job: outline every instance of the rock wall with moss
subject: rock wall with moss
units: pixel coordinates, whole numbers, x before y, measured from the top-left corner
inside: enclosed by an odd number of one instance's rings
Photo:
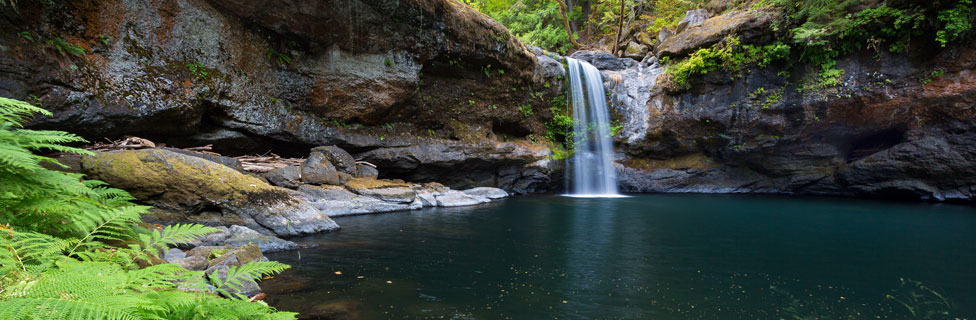
[[[852,13],[842,37],[827,40],[837,55],[826,62],[809,60],[816,48],[794,43],[782,22],[783,13],[771,7],[742,10],[698,11],[678,34],[664,35],[653,56],[643,61],[579,54],[602,67],[607,78],[623,81],[606,81],[624,128],[617,138],[622,188],[629,191],[773,193],[970,201],[976,196],[976,113],[976,48],[972,41],[973,31],[961,33],[956,41],[943,45],[937,36],[938,20],[924,15],[909,2],[898,9],[873,2],[863,2],[855,9],[871,13]],[[906,33],[894,32],[894,20],[907,17],[921,22]]]
[[[310,147],[334,144],[358,154],[369,153],[364,160],[382,163],[393,162],[426,172],[410,177],[422,181],[437,180],[455,186],[494,185],[522,191],[545,190],[548,152],[539,138],[546,134],[545,122],[551,117],[550,100],[561,92],[560,82],[537,72],[539,60],[498,23],[464,5],[448,0],[373,1],[369,0],[286,1],[180,0],[176,1],[106,0],[102,1],[19,1],[16,7],[0,6],[0,95],[26,100],[56,113],[54,117],[35,119],[29,127],[74,131],[92,140],[135,134],[178,147],[212,144],[217,152],[235,154],[272,151],[282,154],[305,155]],[[438,148],[445,156],[418,158],[408,153],[418,146]],[[459,167],[468,169],[460,172],[442,170]]]

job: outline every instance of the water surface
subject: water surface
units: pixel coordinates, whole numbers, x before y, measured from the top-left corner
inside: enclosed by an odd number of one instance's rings
[[[474,319],[770,319],[805,317],[824,319],[912,318],[905,305],[914,307],[920,315],[927,311],[937,318],[976,319],[976,209],[966,205],[891,203],[864,200],[715,195],[639,195],[625,198],[596,199],[543,196],[517,197],[478,207],[439,209],[341,218],[336,221],[343,226],[341,232],[291,239],[304,244],[320,244],[316,247],[267,255],[272,259],[291,264],[294,268],[261,285],[269,294],[268,302],[279,308],[309,315],[350,319],[423,318]]]

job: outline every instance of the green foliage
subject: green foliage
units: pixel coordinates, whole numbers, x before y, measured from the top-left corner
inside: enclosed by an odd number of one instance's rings
[[[206,79],[209,77],[209,73],[206,68],[202,64],[198,62],[193,62],[195,63],[190,63],[186,64],[186,66],[192,75],[200,79]]]
[[[972,29],[972,16],[976,14],[976,10],[973,6],[972,0],[959,0],[956,5],[951,9],[945,10],[938,12],[938,20],[945,24],[944,28],[936,32],[936,40],[940,43],[943,48],[948,42],[956,40],[961,34]]]
[[[973,28],[972,22],[976,13],[971,0],[956,0],[925,2],[883,2],[878,5],[865,7],[863,1],[851,0],[763,0],[756,5],[777,6],[785,12],[785,19],[776,24],[790,26],[790,39],[795,49],[801,52],[800,61],[821,67],[815,82],[822,88],[839,84],[844,70],[836,68],[838,56],[869,48],[879,52],[885,45],[888,51],[896,53],[904,51],[912,40],[934,31],[934,40],[942,46],[954,41]]]
[[[526,0],[522,1],[502,0],[480,2],[474,1],[466,1],[477,9],[497,20],[507,27],[509,31],[521,41],[553,52],[567,53],[572,47],[568,34],[562,24],[560,8],[557,2],[552,0]]]
[[[927,84],[936,78],[940,77],[945,73],[945,69],[939,69],[933,71],[928,75],[920,81],[924,84],[922,85]]]
[[[285,53],[278,52],[272,49],[266,50],[266,58],[273,64],[280,68],[291,63],[291,57]]]
[[[395,67],[395,63],[389,58],[384,58],[384,62],[385,66],[390,67],[390,68]]]
[[[519,109],[523,114],[523,115],[527,117],[532,115],[533,113],[532,106],[528,104],[524,104],[526,105],[521,105],[520,104]]]
[[[667,66],[666,73],[671,80],[674,88],[688,88],[688,77],[697,74],[704,74],[721,69],[728,72],[738,72],[746,65],[754,63],[760,66],[764,66],[775,61],[789,57],[790,47],[780,42],[762,46],[744,45],[736,38],[730,37],[710,48],[700,48],[685,59]]]
[[[110,46],[112,39],[113,41],[113,37],[108,35],[101,34],[97,36],[97,41],[102,44],[106,46]]]
[[[49,46],[59,53],[60,55],[65,56],[69,55],[76,56],[81,56],[86,54],[87,52],[83,47],[71,44],[59,37],[57,37],[44,42]]]
[[[123,190],[108,188],[104,182],[82,179],[82,175],[47,169],[40,165],[61,166],[56,160],[34,153],[50,151],[88,155],[89,151],[63,145],[83,141],[80,137],[60,131],[25,130],[20,126],[34,114],[51,115],[47,111],[18,100],[0,98],[0,190],[0,319],[293,319],[295,314],[279,312],[261,303],[224,299],[206,291],[203,272],[192,272],[173,264],[150,265],[172,245],[189,242],[215,230],[201,225],[175,225],[156,230],[149,230],[139,227],[141,214],[147,213],[148,207],[132,204],[133,198]],[[263,275],[279,272],[288,266],[277,263],[260,262],[232,268],[224,280],[218,280],[218,292],[224,294],[239,289],[245,279],[256,280]]]

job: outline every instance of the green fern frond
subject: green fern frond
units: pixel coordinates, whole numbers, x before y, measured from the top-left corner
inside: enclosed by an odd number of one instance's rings
[[[16,298],[0,302],[0,319],[20,320],[37,319],[76,319],[80,320],[93,319],[118,320],[138,320],[139,318],[132,312],[109,305],[95,301],[83,301],[54,298]],[[101,302],[116,300],[111,298]]]
[[[225,275],[223,276],[211,274],[210,279],[211,284],[215,287],[217,292],[225,296],[229,297],[246,298],[239,294],[232,294],[231,291],[239,290],[244,287],[245,282],[259,280],[264,276],[277,274],[291,267],[289,265],[274,261],[252,261],[240,266],[230,266]]]
[[[138,240],[146,250],[156,255],[161,254],[171,246],[188,243],[200,238],[208,234],[218,231],[218,229],[196,224],[175,224],[156,230],[152,230],[145,233],[138,234]]]
[[[30,116],[37,113],[47,116],[53,115],[48,111],[34,106],[26,102],[8,98],[0,97],[0,125],[5,124],[10,124],[16,127],[20,127],[20,124],[24,122]]]

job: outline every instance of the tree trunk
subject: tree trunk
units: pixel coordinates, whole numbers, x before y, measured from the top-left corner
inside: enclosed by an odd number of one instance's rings
[[[615,40],[614,46],[612,51],[615,55],[619,49],[619,44],[623,25],[624,11],[625,4],[625,0],[620,0],[621,4],[620,9],[618,20],[618,30],[616,35]]]
[[[570,9],[567,4],[564,0],[556,0],[559,5],[562,9],[561,11],[562,15],[563,21],[564,26],[568,34],[568,37],[570,42],[574,48],[582,47],[575,38],[573,29],[571,24],[569,18]]]

